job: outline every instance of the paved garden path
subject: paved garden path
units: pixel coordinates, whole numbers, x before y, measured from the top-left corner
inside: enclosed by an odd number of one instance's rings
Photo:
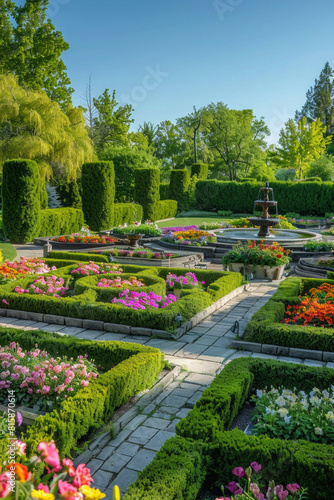
[[[70,335],[80,338],[99,340],[117,340],[148,345],[158,348],[165,353],[165,358],[173,364],[182,368],[176,379],[171,383],[151,402],[146,406],[139,400],[132,419],[120,432],[115,439],[106,442],[95,452],[87,450],[84,454],[89,459],[88,465],[93,475],[95,486],[106,492],[108,498],[112,497],[111,488],[117,483],[123,494],[129,485],[136,480],[138,472],[144,469],[152,460],[165,441],[175,435],[175,424],[184,418],[200,397],[203,391],[214,379],[228,361],[241,356],[249,356],[301,363],[311,366],[325,366],[324,362],[286,357],[252,353],[247,351],[241,352],[228,348],[235,336],[231,329],[238,319],[241,333],[251,317],[275,292],[279,282],[266,283],[253,281],[247,291],[233,299],[178,340],[173,341],[92,330],[11,318],[0,318],[0,325],[28,329],[38,329]],[[334,368],[334,363],[326,363],[327,367]]]

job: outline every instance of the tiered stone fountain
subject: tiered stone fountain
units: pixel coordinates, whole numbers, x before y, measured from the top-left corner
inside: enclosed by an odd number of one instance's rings
[[[255,226],[259,226],[258,238],[266,239],[273,236],[268,229],[280,223],[278,218],[271,218],[269,214],[269,207],[276,207],[276,216],[277,214],[277,201],[274,201],[273,189],[269,187],[269,182],[266,182],[265,187],[261,188],[259,192],[260,196],[263,195],[263,199],[256,200],[254,203],[254,212],[256,207],[256,206],[260,206],[263,211],[262,216],[258,217],[249,217],[248,220]],[[272,200],[269,199],[269,192],[271,194]]]

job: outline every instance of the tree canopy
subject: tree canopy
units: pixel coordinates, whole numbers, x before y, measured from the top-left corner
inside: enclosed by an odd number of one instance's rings
[[[60,55],[70,47],[60,31],[56,31],[50,20],[46,16],[49,0],[26,0],[22,6],[17,5],[13,2],[5,0],[0,0],[0,73],[14,73],[18,78],[19,83],[33,90],[44,90],[51,99],[58,102],[64,111],[71,102],[71,95],[73,90],[70,86],[70,80],[67,74],[65,65]]]
[[[62,111],[57,103],[51,100],[44,91],[35,91],[24,88],[18,84],[18,78],[12,75],[0,75],[0,164],[9,159],[19,158],[32,159],[44,167],[46,174],[50,174],[54,171],[62,174],[68,179],[75,179],[83,163],[93,159],[93,147],[86,130],[82,109],[68,106],[66,113]]]

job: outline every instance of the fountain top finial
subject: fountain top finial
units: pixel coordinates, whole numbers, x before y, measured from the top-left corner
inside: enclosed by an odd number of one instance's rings
[[[266,181],[265,187],[268,188],[269,186],[269,181]]]

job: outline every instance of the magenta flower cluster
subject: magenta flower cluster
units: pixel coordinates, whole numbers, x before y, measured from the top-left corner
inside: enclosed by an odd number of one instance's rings
[[[115,274],[121,274],[122,270],[117,265],[113,265],[105,263],[98,264],[91,261],[88,263],[79,263],[78,267],[71,271],[71,275],[78,276],[88,276],[102,274],[110,273]]]
[[[19,286],[15,287],[14,290],[16,293],[25,294],[37,294],[50,296],[57,297],[63,297],[67,291],[68,287],[64,285],[64,279],[53,275],[51,276],[40,276],[34,280],[34,282],[26,289]]]
[[[270,481],[266,494],[261,493],[259,485],[254,480],[252,483],[252,474],[257,475],[262,468],[261,464],[253,461],[245,471],[242,467],[237,467],[231,472],[238,477],[240,482],[243,478],[245,481],[245,485],[243,488],[237,481],[231,481],[226,487],[231,493],[235,499],[240,498],[247,498],[259,500],[285,500],[290,494],[297,498],[299,498],[303,491],[297,483],[289,484],[284,488],[282,484],[277,485],[272,481]],[[218,500],[231,500],[230,497],[224,496],[215,499]]]
[[[139,309],[144,310],[148,307],[151,307],[156,309],[161,308],[165,308],[169,305],[177,300],[176,295],[169,294],[164,297],[157,295],[153,292],[148,293],[142,292],[130,291],[126,289],[119,294],[119,298],[114,298],[110,303],[116,304],[120,304],[135,310]]]
[[[80,388],[88,386],[91,379],[95,379],[98,376],[97,371],[93,363],[87,360],[87,355],[81,355],[75,360],[64,357],[59,357],[55,358],[51,356],[45,351],[41,351],[36,343],[35,349],[29,352],[23,351],[19,344],[13,342],[8,346],[0,347],[0,389],[17,389],[18,393],[28,395],[47,395],[56,402],[67,398],[67,394],[74,395]],[[6,397],[7,391],[2,395]]]
[[[167,288],[171,289],[176,288],[191,288],[199,286],[199,282],[196,276],[193,272],[189,272],[184,275],[177,276],[177,275],[169,273],[168,274],[166,278],[166,284]],[[206,283],[203,281],[200,282],[203,286]]]
[[[118,278],[112,279],[101,278],[99,282],[95,285],[98,287],[105,288],[122,288],[131,286],[134,287],[141,287],[145,286],[145,282],[144,284],[141,280],[136,279],[135,277],[131,277],[128,279],[121,280],[123,279],[120,277],[116,277]]]

